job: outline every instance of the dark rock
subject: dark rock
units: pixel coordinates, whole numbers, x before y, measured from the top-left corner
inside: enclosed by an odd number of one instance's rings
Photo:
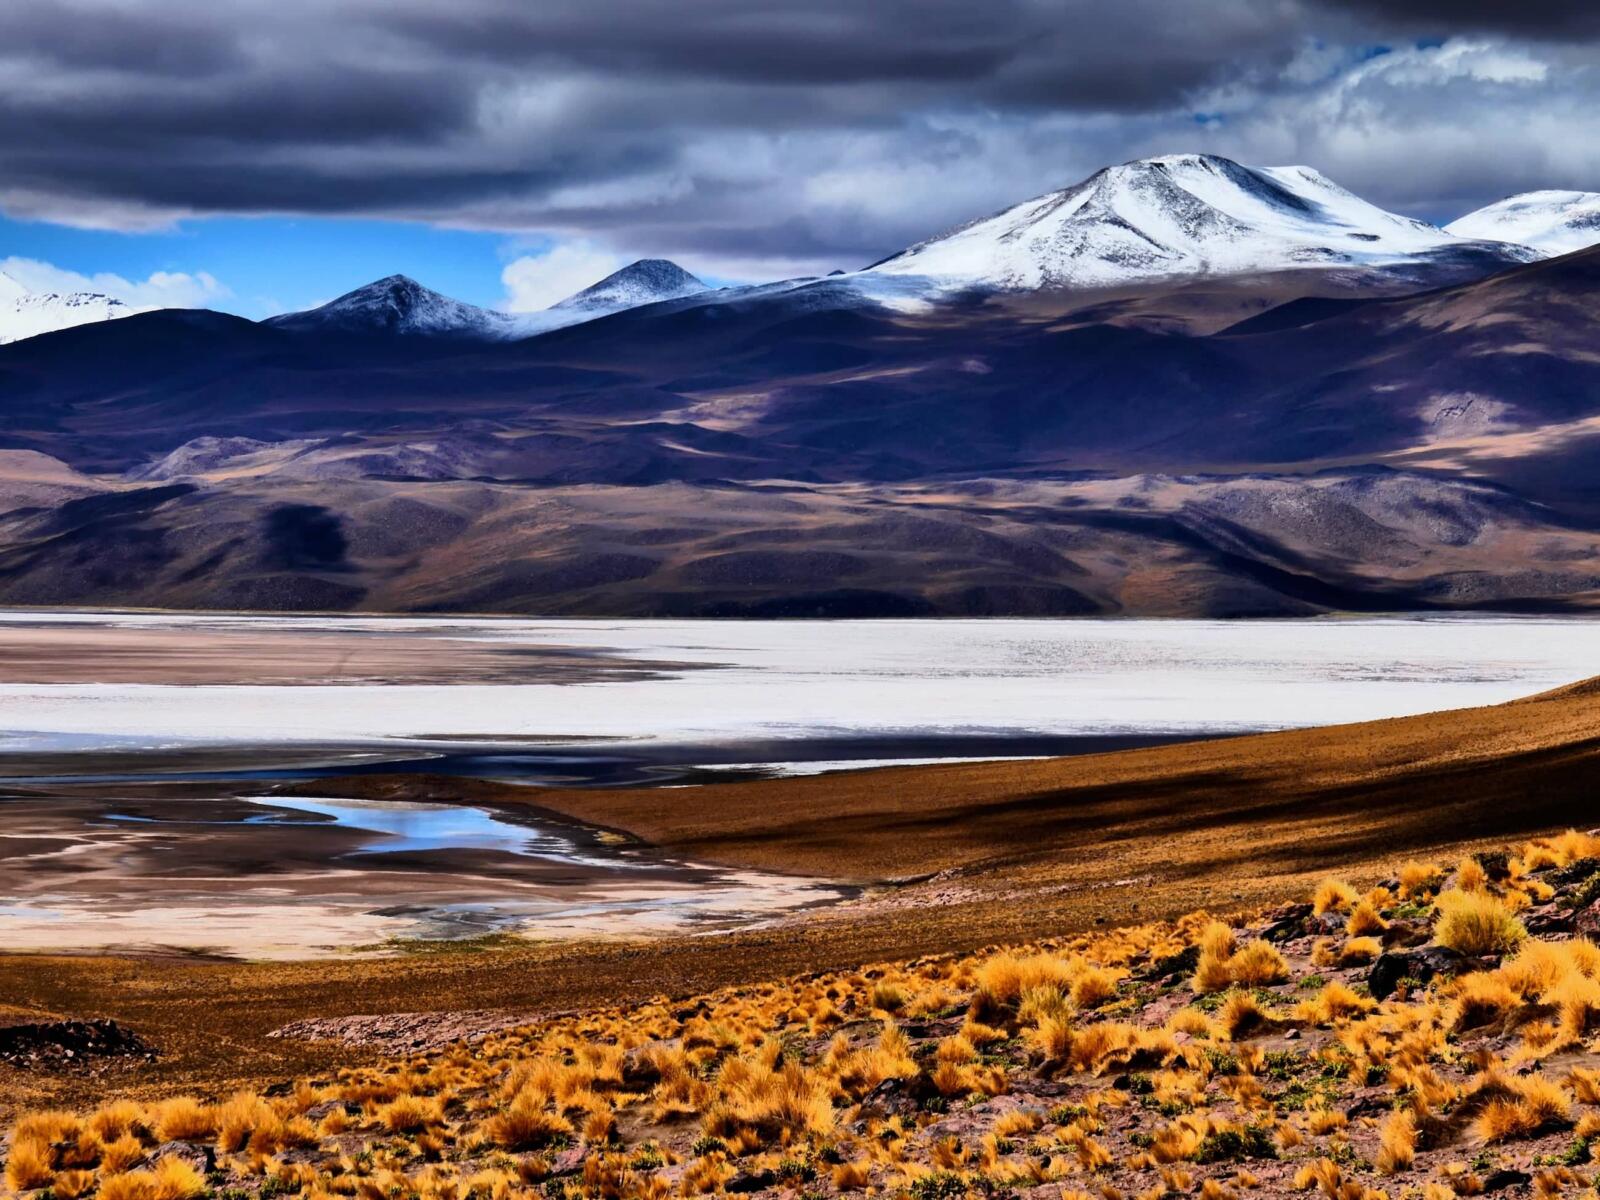
[[[1484,870],[1488,878],[1492,882],[1502,881],[1510,877],[1509,861],[1510,857],[1506,851],[1487,851],[1478,853],[1473,856]]]
[[[1600,899],[1585,907],[1570,914],[1571,928],[1575,932],[1592,936],[1600,935]]]
[[[1520,1187],[1531,1183],[1532,1177],[1526,1172],[1509,1168],[1499,1168],[1483,1179],[1483,1191],[1488,1194],[1514,1187]]]
[[[1430,945],[1411,950],[1386,952],[1380,956],[1369,971],[1367,982],[1371,994],[1380,1001],[1392,994],[1401,978],[1409,978],[1425,983],[1438,976],[1452,976],[1483,969],[1483,961],[1442,946]]]
[[[1200,950],[1199,945],[1191,945],[1176,953],[1160,958],[1154,962],[1142,977],[1147,980],[1166,980],[1193,974],[1198,965]]]
[[[134,1033],[111,1020],[69,1020],[31,1024],[18,1024],[0,1028],[0,1061],[14,1066],[37,1070],[88,1069],[94,1064],[111,1060],[121,1065],[135,1065],[155,1059],[156,1051]]]
[[[1545,877],[1553,886],[1562,887],[1580,883],[1600,872],[1600,859],[1587,857],[1549,871]]]
[[[778,1180],[777,1173],[770,1169],[742,1172],[734,1176],[725,1186],[725,1191],[734,1194],[747,1194],[761,1191],[776,1184]]]
[[[1305,931],[1306,921],[1312,916],[1310,904],[1293,904],[1283,906],[1267,914],[1268,922],[1259,934],[1261,938],[1270,942],[1279,943],[1291,940],[1302,935]]]
[[[1573,932],[1575,925],[1575,916],[1554,903],[1550,903],[1529,908],[1520,915],[1524,925],[1530,934],[1539,935],[1563,934]]]
[[[1323,935],[1333,935],[1343,933],[1348,919],[1345,915],[1337,912],[1330,911],[1309,918],[1306,923],[1308,932]]]

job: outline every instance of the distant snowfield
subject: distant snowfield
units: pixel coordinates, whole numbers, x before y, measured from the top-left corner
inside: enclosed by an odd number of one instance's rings
[[[434,738],[516,743],[580,737],[663,744],[752,744],[750,763],[782,761],[781,745],[821,738],[1153,734],[1229,733],[1348,722],[1501,702],[1600,673],[1600,620],[1460,616],[1248,622],[1047,620],[742,622],[306,618],[0,613],[0,620],[195,628],[310,628],[397,633],[438,640],[441,655],[457,640],[579,647],[602,656],[661,664],[659,676],[595,681],[592,671],[572,683],[308,686],[8,685],[0,688],[0,751],[330,742],[380,746]]]

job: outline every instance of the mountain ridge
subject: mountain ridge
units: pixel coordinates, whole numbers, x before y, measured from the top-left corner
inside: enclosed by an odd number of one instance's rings
[[[1513,246],[1455,237],[1424,222],[1387,212],[1352,194],[1309,167],[1250,168],[1217,155],[1183,154],[1135,160],[1101,170],[1072,186],[1038,196],[917,243],[866,268],[867,273],[914,275],[1003,290],[1102,286],[1160,277],[1244,274],[1296,267],[1391,266],[1458,256],[1487,255],[1505,266],[1534,256]]]

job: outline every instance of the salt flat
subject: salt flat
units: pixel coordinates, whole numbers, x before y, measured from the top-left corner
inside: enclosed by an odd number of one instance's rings
[[[1495,703],[1600,672],[1600,622],[1586,619],[1446,616],[1253,622],[1046,620],[803,622],[578,621],[5,613],[0,624],[51,622],[68,638],[74,628],[115,626],[131,637],[182,632],[277,639],[342,634],[339,645],[374,637],[388,647],[408,638],[431,664],[426,683],[372,682],[340,674],[347,650],[330,647],[324,671],[314,682],[254,683],[246,657],[233,680],[197,686],[154,682],[58,682],[47,676],[0,685],[0,750],[140,748],[301,743],[362,748],[445,743],[545,747],[578,737],[624,746],[751,746],[751,763],[781,763],[807,744],[827,739],[906,738],[906,753],[826,754],[826,759],[930,757],[929,742],[950,740],[949,756],[972,756],[956,742],[963,737],[1232,733],[1339,723]],[[438,682],[453,657],[473,662],[486,647],[541,656],[525,682],[485,682],[465,669],[460,683]]]

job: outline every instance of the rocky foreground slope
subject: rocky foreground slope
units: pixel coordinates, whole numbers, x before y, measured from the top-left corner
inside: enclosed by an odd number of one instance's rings
[[[1341,1198],[1580,1194],[1594,1173],[1590,1143],[1600,1131],[1600,947],[1600,837],[1572,832],[1448,866],[1415,861],[1367,893],[1328,879],[1310,900],[1228,923],[1197,914],[1173,924],[1143,926],[961,957],[927,958],[561,1017],[427,1053],[231,1096],[113,1103],[91,1113],[37,1112],[17,1120],[6,1143],[6,1182],[18,1195],[133,1200],[284,1196],[607,1197],[709,1194],[1116,1197],[1281,1195],[1299,1191]]]

